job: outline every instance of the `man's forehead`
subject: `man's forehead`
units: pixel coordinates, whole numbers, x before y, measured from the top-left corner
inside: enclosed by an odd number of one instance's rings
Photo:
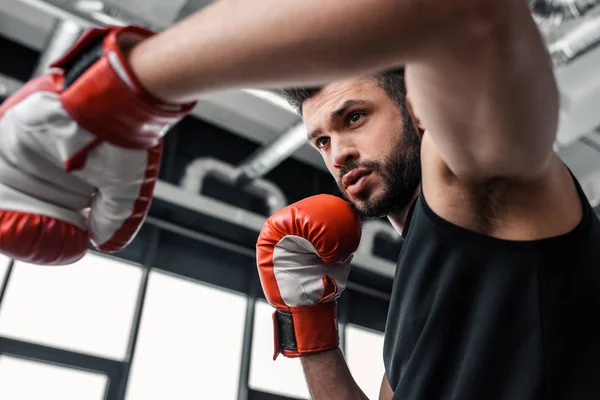
[[[326,85],[314,96],[304,101],[303,108],[303,113],[305,121],[312,119],[319,114],[327,114],[332,110],[338,108],[349,99],[360,99],[373,96],[373,90],[380,87],[374,78],[364,77],[362,78],[354,78],[330,83]]]

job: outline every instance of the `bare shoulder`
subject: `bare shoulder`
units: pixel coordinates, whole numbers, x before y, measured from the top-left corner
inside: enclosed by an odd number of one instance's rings
[[[422,153],[423,194],[430,208],[440,217],[454,224],[473,231],[506,240],[533,240],[561,235],[570,231],[577,226],[583,215],[580,197],[570,172],[557,155],[553,153],[547,167],[539,176],[527,180],[514,178],[493,177],[480,182],[466,182],[455,176],[447,165],[431,140],[425,135],[423,140]]]

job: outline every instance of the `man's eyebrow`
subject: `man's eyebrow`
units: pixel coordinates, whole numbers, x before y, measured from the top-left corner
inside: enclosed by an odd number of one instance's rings
[[[330,118],[332,121],[342,116],[347,110],[349,108],[357,106],[363,106],[369,104],[369,102],[365,100],[351,99],[349,99],[344,102],[341,107],[331,113]]]
[[[321,135],[321,131],[317,129],[312,131],[308,134],[307,140],[310,142],[311,142],[319,136]]]
[[[348,108],[358,106],[362,106],[370,104],[370,102],[365,100],[353,99],[349,99],[344,102],[341,106],[330,114],[330,120],[340,119],[339,118],[344,115]],[[319,129],[315,129],[309,133],[307,139],[309,142],[321,135],[321,131]]]

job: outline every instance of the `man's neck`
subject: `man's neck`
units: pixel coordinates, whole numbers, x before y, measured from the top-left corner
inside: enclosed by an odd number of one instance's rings
[[[400,234],[402,234],[409,212],[414,202],[417,198],[421,191],[421,187],[419,186],[411,200],[407,205],[400,213],[393,215],[388,216],[388,219],[393,227]]]

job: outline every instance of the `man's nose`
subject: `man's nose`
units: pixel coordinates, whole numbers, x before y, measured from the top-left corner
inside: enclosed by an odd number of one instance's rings
[[[349,143],[344,143],[340,141],[336,143],[332,143],[332,159],[333,165],[336,169],[340,169],[350,161],[358,159],[359,155],[358,149],[354,146]]]

